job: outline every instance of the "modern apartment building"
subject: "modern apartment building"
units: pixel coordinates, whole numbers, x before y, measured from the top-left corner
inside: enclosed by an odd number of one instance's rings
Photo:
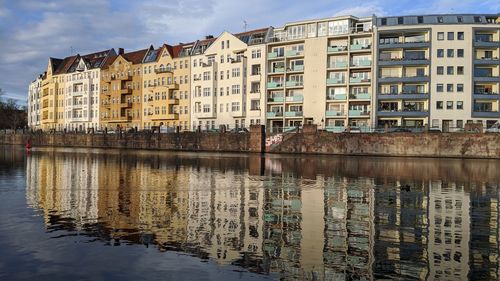
[[[72,130],[84,131],[90,128],[98,129],[100,127],[99,120],[99,101],[100,75],[100,68],[110,56],[116,56],[114,49],[110,49],[82,56],[76,55],[75,59],[63,78],[65,83],[65,97],[63,101],[64,109],[64,129],[74,131]]]
[[[264,115],[261,110],[261,104],[264,104],[262,95],[264,91],[265,55],[265,43],[269,34],[269,28],[264,28],[243,33],[235,34],[224,32],[217,38],[210,37],[195,43],[192,55],[192,76],[191,80],[192,100],[192,114],[191,114],[193,129],[200,127],[206,130],[219,128],[223,124],[226,128],[233,128],[246,127],[251,124],[259,124],[264,123]]]
[[[322,127],[332,131],[339,130],[347,125],[367,127],[370,123],[372,79],[372,18],[359,18],[348,16],[325,19],[306,21],[287,24],[283,27],[274,29],[270,41],[267,45],[267,103],[266,108],[267,126],[274,131],[287,130],[305,124],[321,124]]]
[[[419,16],[380,17],[375,19],[375,33],[378,41],[376,53],[377,93],[375,103],[377,107],[374,125],[380,126],[385,124],[411,127],[427,125],[445,130],[455,127],[463,128],[466,122],[481,122],[489,127],[500,119],[498,90],[500,79],[499,75],[500,15],[427,15]]]
[[[359,18],[352,16],[344,16],[288,23],[278,28],[271,27],[233,34],[224,32],[215,39],[212,35],[189,44],[167,45],[125,54],[109,55],[101,66],[92,65],[89,58],[74,56],[63,59],[51,59],[39,87],[41,94],[40,127],[44,129],[83,129],[96,124],[95,114],[100,115],[98,128],[135,127],[141,129],[156,126],[194,130],[200,127],[204,130],[218,129],[223,124],[226,128],[247,127],[252,124],[265,124],[269,130],[276,132],[291,130],[304,124],[316,124],[327,131],[342,132],[348,127],[359,127],[363,132],[386,126],[420,127],[429,126],[446,131],[464,127],[465,123],[480,122],[489,127],[500,120],[500,15],[427,15]],[[90,73],[101,72],[101,82],[86,82],[90,90],[93,85],[101,90],[100,108],[92,107],[92,96],[87,96],[87,110],[75,109],[85,102],[85,96],[74,93],[86,93],[85,86],[72,81],[79,67]],[[33,84],[30,96],[37,92]]]
[[[143,106],[141,101],[143,97],[142,93],[143,85],[142,63],[148,53],[154,48],[150,48],[126,53],[120,48],[117,56],[110,56],[101,68],[100,118],[101,127],[109,130],[122,129],[141,128],[142,124],[142,118]]]

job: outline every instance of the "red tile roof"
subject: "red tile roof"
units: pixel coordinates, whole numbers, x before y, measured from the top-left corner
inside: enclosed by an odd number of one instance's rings
[[[149,49],[143,49],[141,50],[135,51],[123,54],[122,57],[133,64],[138,64],[142,63],[143,60]]]
[[[53,74],[55,74],[55,75],[67,73],[67,72],[71,66],[76,60],[78,58],[78,54],[74,56],[66,57],[61,63],[57,69]]]

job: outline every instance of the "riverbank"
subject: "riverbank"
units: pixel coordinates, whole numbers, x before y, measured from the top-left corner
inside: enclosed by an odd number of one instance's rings
[[[349,133],[334,133],[318,130],[315,125],[304,126],[303,130],[291,133],[267,135],[264,126],[252,126],[248,133],[221,133],[187,132],[163,134],[153,133],[82,134],[69,133],[63,134],[0,134],[0,144],[24,145],[29,141],[33,146],[107,148],[185,151],[232,152],[268,153],[315,154],[382,156],[457,158],[500,159],[500,133],[385,133],[381,134]]]

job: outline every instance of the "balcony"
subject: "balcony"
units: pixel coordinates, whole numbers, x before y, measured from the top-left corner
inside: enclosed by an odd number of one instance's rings
[[[498,83],[499,80],[500,82],[500,77],[498,76],[475,76],[474,79],[475,82],[493,82]]]
[[[426,41],[417,41],[413,42],[402,42],[383,44],[379,44],[378,48],[381,49],[390,49],[409,48],[429,48],[430,46],[430,42]]]
[[[281,54],[279,54],[275,52],[270,52],[272,53],[268,53],[268,59],[275,59],[282,58],[285,57]]]
[[[370,51],[371,49],[371,45],[352,44],[350,45],[350,49],[351,53],[353,51]]]
[[[478,111],[474,110],[472,113],[472,117],[479,118],[500,118],[500,112],[498,111]]]
[[[482,92],[476,92],[473,97],[475,98],[473,99],[488,100],[498,100],[500,99],[500,95],[498,93],[488,92],[490,93]]]
[[[414,59],[396,58],[392,58],[390,59],[381,59],[378,64],[381,66],[385,66],[404,65],[426,65],[430,63],[429,59],[424,58],[420,59]]]
[[[130,80],[134,77],[130,74],[127,73],[123,75],[116,76],[114,79],[119,80]]]
[[[331,62],[328,67],[328,68],[335,69],[343,69],[347,68],[348,64],[347,61],[337,61],[335,62]]]
[[[376,114],[380,117],[427,117],[429,114],[427,110],[416,110],[407,109],[403,110],[379,110]]]
[[[285,117],[301,117],[303,116],[303,112],[301,111],[288,111],[286,112],[285,113]]]
[[[334,95],[327,95],[327,100],[342,101],[348,100],[347,99],[347,94],[336,94]]]
[[[331,132],[339,133],[344,132],[345,128],[346,127],[340,126],[327,126],[325,127],[326,131]]]
[[[493,48],[499,48],[500,44],[500,41],[489,41],[475,40],[474,45],[474,47],[478,47]]]
[[[327,85],[338,85],[345,84],[345,80],[340,78],[328,78],[327,81]]]
[[[283,112],[266,112],[266,117],[269,118],[279,118],[283,117]]]
[[[345,117],[345,113],[344,111],[328,110],[327,110],[325,114],[326,114],[326,117]]]
[[[369,117],[370,113],[369,111],[357,110],[349,110],[348,113],[349,117]]]
[[[281,82],[268,82],[267,84],[267,88],[270,89],[282,88],[283,87],[283,83]]]
[[[371,67],[372,63],[371,60],[362,60],[355,62],[351,62],[351,67]]]
[[[269,97],[268,100],[269,103],[280,103],[284,102],[284,97]]]
[[[286,87],[303,87],[303,82],[301,81],[286,81]]]
[[[474,60],[474,64],[479,65],[499,65],[500,63],[500,59],[497,57],[493,58],[477,58]]]
[[[429,76],[425,75],[420,75],[422,76],[413,76],[385,77],[380,77],[379,80],[380,83],[395,83],[399,82],[404,83],[409,82],[407,83],[418,82],[429,82]]]
[[[120,92],[121,94],[125,94],[125,95],[129,94],[133,94],[132,93],[133,90],[130,88],[124,88],[126,89],[121,89]]]
[[[288,71],[293,72],[303,72],[304,70],[304,65],[294,65],[293,67],[288,69]]]
[[[371,98],[371,94],[367,93],[358,93],[356,94],[351,94],[349,95],[349,99],[356,100],[370,100]]]
[[[377,97],[378,100],[392,100],[396,99],[411,100],[415,100],[428,99],[429,95],[426,93],[380,93]]]
[[[78,96],[87,95],[87,92],[85,91],[74,91],[72,92],[73,96]]]
[[[269,73],[270,74],[280,74],[284,73],[285,69],[283,68],[273,68],[275,69],[271,69]]]
[[[333,53],[337,53],[346,52],[348,48],[346,47],[348,46],[328,46],[327,51],[329,54]]]
[[[299,56],[303,56],[303,52],[301,51],[292,50],[288,50],[287,52],[286,50],[286,56],[289,57]]]
[[[285,102],[303,102],[304,98],[302,95],[296,95],[292,96],[287,96],[285,100],[287,101]]]
[[[351,85],[352,84],[359,84],[370,83],[371,81],[371,79],[370,78],[358,77],[350,77],[349,81]]]

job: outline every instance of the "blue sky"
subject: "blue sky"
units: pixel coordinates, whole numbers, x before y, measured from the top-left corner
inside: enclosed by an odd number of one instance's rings
[[[310,0],[306,1],[292,0],[166,0],[159,1],[151,0],[132,1],[123,0],[0,0],[0,88],[6,92],[4,98],[14,98],[25,102],[29,82],[45,69],[49,56],[62,58],[71,54],[72,47],[76,53],[82,54],[105,49],[123,47],[127,51],[164,43],[175,44],[179,42],[193,41],[207,34],[217,35],[224,31],[237,32],[243,30],[243,21],[247,22],[249,29],[271,26],[280,26],[290,21],[350,14],[357,16],[376,15],[396,15],[450,13],[500,13],[500,0],[471,1],[467,0],[433,0],[424,1],[410,0],[362,1]]]

